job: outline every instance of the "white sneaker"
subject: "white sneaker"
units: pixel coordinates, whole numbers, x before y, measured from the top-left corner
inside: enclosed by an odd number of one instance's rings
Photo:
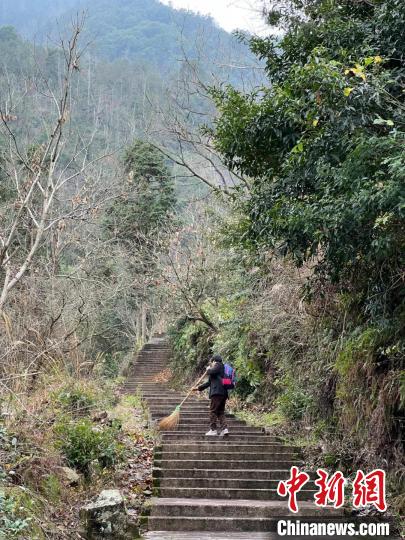
[[[217,430],[212,430],[208,431],[205,435],[206,436],[217,436],[218,434]]]
[[[227,428],[224,428],[220,433],[220,437],[223,437],[229,435],[229,432]]]

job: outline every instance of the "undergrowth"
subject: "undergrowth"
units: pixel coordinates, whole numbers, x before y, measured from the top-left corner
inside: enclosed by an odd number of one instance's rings
[[[238,383],[229,404],[238,417],[303,448],[308,464],[315,466],[320,465],[349,474],[356,469],[385,468],[387,474],[391,505],[399,512],[404,512],[401,486],[405,473],[405,462],[401,428],[405,402],[404,349],[399,316],[390,323],[373,324],[362,321],[357,312],[355,298],[331,290],[328,294],[306,303],[302,302],[303,279],[293,278],[288,266],[284,269],[276,269],[271,279],[245,294],[243,302],[239,296],[220,299],[209,313],[216,326],[215,331],[202,323],[179,318],[169,331],[174,352],[173,373],[196,377],[213,352],[219,353],[237,369]]]
[[[141,461],[140,466],[147,479],[151,465],[151,449],[154,444],[154,434],[145,427],[146,418],[144,404],[140,394],[120,397],[115,390],[122,379],[110,380],[81,377],[74,378],[62,371],[44,374],[42,381],[38,381],[36,391],[22,399],[17,400],[9,396],[7,403],[8,414],[0,426],[0,538],[6,540],[17,538],[23,540],[59,540],[71,538],[71,525],[67,529],[60,523],[69,521],[78,532],[80,528],[79,517],[79,507],[109,485],[121,485],[113,479],[130,461],[132,468],[139,460],[144,448],[148,448],[148,467]],[[136,497],[132,504],[141,504],[144,490],[150,487],[148,481],[140,480],[132,483]],[[78,473],[79,480],[73,482],[66,466]],[[120,472],[122,478],[127,478],[127,473]],[[132,494],[128,491],[129,501]]]

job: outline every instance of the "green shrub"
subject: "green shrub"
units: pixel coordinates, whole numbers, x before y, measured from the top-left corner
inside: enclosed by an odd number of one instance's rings
[[[212,332],[207,326],[200,322],[191,322],[186,318],[182,318],[168,330],[173,352],[174,353],[171,362],[171,366],[173,373],[181,373],[184,378],[185,374],[190,379],[194,378],[207,364],[210,357],[212,344],[211,342]],[[175,380],[179,383],[184,382],[179,379]]]
[[[108,378],[112,379],[118,376],[119,373],[123,355],[119,353],[110,353],[108,352],[104,354],[101,369],[102,367],[102,376]]]
[[[363,363],[373,361],[377,345],[382,339],[382,332],[376,328],[368,327],[358,335],[354,334],[347,340],[339,354],[336,361],[336,368],[339,373],[344,376],[348,375],[358,361]]]
[[[97,461],[101,468],[111,467],[122,458],[122,451],[120,446],[116,439],[120,428],[115,424],[110,427],[96,428],[89,420],[85,419],[74,423],[60,423],[55,429],[58,436],[58,441],[57,445],[66,457],[69,465],[76,468],[88,476],[90,472],[90,465],[93,461]]]
[[[59,478],[56,474],[51,473],[43,479],[41,487],[41,491],[47,500],[51,501],[54,503],[58,502],[61,498],[62,488],[61,482]]]
[[[281,387],[281,392],[276,401],[276,405],[278,409],[283,415],[286,418],[290,420],[298,420],[302,419],[306,412],[312,401],[311,397],[295,386],[293,380],[287,376],[277,384]]]
[[[58,393],[55,396],[56,401],[61,405],[64,411],[74,413],[86,414],[94,405],[96,401],[94,394],[87,388],[77,384],[72,386],[67,386]]]
[[[0,540],[7,540],[11,538],[17,538],[21,532],[28,530],[30,519],[28,518],[21,518],[18,514],[18,504],[14,498],[0,491]]]

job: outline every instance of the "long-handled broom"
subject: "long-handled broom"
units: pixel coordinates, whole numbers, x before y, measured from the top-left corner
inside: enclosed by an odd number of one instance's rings
[[[204,374],[195,382],[193,386],[189,392],[180,404],[176,406],[175,410],[168,416],[162,419],[158,424],[159,430],[174,430],[178,426],[180,418],[180,410],[182,406],[190,396],[192,394],[193,390],[203,379],[206,375],[205,371]]]

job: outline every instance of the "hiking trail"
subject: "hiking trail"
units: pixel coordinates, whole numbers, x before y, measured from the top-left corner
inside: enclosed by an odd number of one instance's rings
[[[338,520],[342,512],[332,508],[318,509],[312,501],[316,487],[312,481],[305,486],[298,496],[300,510],[298,514],[288,512],[287,500],[278,496],[277,489],[278,481],[289,477],[290,467],[303,465],[298,449],[284,444],[277,438],[266,434],[259,428],[251,427],[227,413],[227,419],[230,435],[222,439],[218,437],[207,440],[205,434],[209,428],[209,400],[198,396],[190,398],[182,408],[180,423],[176,430],[162,433],[160,444],[155,448],[153,478],[155,496],[150,500],[150,513],[147,519],[147,532],[144,537],[148,540],[225,539],[263,540],[277,538],[275,531],[278,519],[309,518],[313,521]],[[170,357],[170,349],[164,337],[155,337],[141,350],[123,389],[127,394],[140,390],[149,407],[152,420],[158,420],[170,413],[186,394],[169,389],[168,384],[157,382],[159,375],[167,368]]]

